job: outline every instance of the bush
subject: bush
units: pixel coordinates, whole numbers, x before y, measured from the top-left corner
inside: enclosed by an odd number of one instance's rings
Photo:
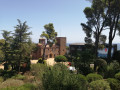
[[[77,74],[71,74],[68,69],[67,69],[65,65],[60,64],[56,64],[58,65],[53,66],[53,68],[49,71],[44,74],[43,81],[43,85],[45,90],[87,90],[87,81],[85,77],[86,76],[84,76],[80,74],[75,75]]]
[[[89,74],[86,76],[89,83],[90,82],[103,79],[103,77],[101,75],[97,74],[90,73],[92,74]]]
[[[46,71],[47,73],[49,69],[46,65],[38,63],[39,64],[32,64],[31,67],[31,75],[35,77],[34,78],[35,84],[39,86],[40,90],[43,88],[42,81],[43,75]],[[32,78],[32,80],[33,80],[33,79]]]
[[[66,62],[67,60],[67,58],[65,56],[61,55],[57,56],[55,58],[56,63],[57,62]]]
[[[10,78],[16,74],[16,71],[12,70],[10,71],[4,70],[0,70],[0,77],[1,75],[4,79],[5,80],[9,78]]]
[[[24,80],[25,78],[25,76],[20,74],[18,74],[12,77],[13,79]]]
[[[87,80],[85,76],[80,74],[74,75],[76,74],[70,74],[66,76],[63,81],[63,88],[64,86],[63,90],[87,90],[87,86],[88,84]]]
[[[42,63],[47,64],[47,61],[45,60],[42,61],[44,62]]]
[[[0,82],[1,84],[4,80],[3,77],[0,77]]]
[[[43,63],[43,62],[42,58],[39,58],[38,61],[38,63]]]
[[[58,63],[56,64],[51,68],[54,70],[67,70],[68,71],[67,65],[66,67],[64,64]]]
[[[38,79],[42,80],[43,74],[48,71],[48,67],[46,65],[42,64],[38,64],[40,63],[36,64],[32,64],[31,66],[31,69],[32,75],[36,77]]]
[[[111,90],[108,82],[103,80],[95,80],[97,81],[92,81],[89,85],[90,90]]]
[[[5,81],[0,84],[0,88],[3,88],[15,86],[20,86],[24,84],[24,82],[20,80],[10,79],[9,79]]]
[[[107,62],[103,59],[97,59],[94,63],[94,70],[98,72],[99,74],[103,74],[106,70]]]
[[[2,90],[37,90],[37,87],[35,85],[31,84],[27,83],[29,84],[25,84],[21,86],[17,87],[9,87],[1,89]]]
[[[44,74],[43,79],[43,85],[45,90],[63,90],[63,86],[62,82],[63,82],[65,76],[68,75],[69,71],[67,69],[66,71],[66,66],[61,64],[56,64],[58,65],[53,66],[53,68]]]
[[[119,73],[115,74],[115,78],[119,80],[120,80],[120,71]]]
[[[105,74],[105,78],[114,78],[115,74],[119,72],[120,68],[119,63],[116,61],[111,62],[108,66],[107,64],[107,68]]]
[[[112,90],[120,90],[120,81],[116,79],[112,78],[108,78],[107,80],[109,83]]]
[[[92,68],[90,66],[86,65],[86,66],[79,64],[77,71],[82,74],[84,75],[88,75],[89,73],[93,73],[94,72]]]

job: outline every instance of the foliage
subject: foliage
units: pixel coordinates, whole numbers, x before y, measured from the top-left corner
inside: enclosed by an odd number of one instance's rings
[[[62,87],[62,83],[66,74],[67,76],[69,72],[68,73],[68,69],[66,72],[66,67],[65,69],[63,65],[58,65],[54,67],[53,65],[53,69],[52,69],[44,74],[43,78],[42,82],[43,80],[43,85],[45,90],[62,90],[63,86]],[[58,67],[58,68],[57,69],[57,67]]]
[[[67,58],[65,56],[61,55],[57,56],[55,58],[56,63],[57,62],[66,62],[67,60]]]
[[[112,90],[120,90],[120,81],[114,78],[108,78],[107,80],[109,83]]]
[[[0,61],[3,61],[5,56],[3,50],[2,50],[5,43],[5,40],[4,39],[0,39]]]
[[[105,75],[105,78],[114,78],[114,75],[120,71],[120,66],[118,62],[116,61],[115,61],[111,62],[111,63],[107,65],[107,68],[105,72],[104,71]]]
[[[34,76],[39,80],[40,79],[41,80],[43,76],[44,73],[48,71],[48,67],[46,65],[42,64],[38,64],[40,63],[36,64],[32,64],[31,67],[31,71],[33,76]]]
[[[0,89],[3,88],[16,86],[20,86],[24,84],[24,82],[20,80],[11,79],[7,79],[7,80],[1,83],[0,85]]]
[[[83,30],[85,33],[86,34],[85,41],[88,45],[88,43],[91,44],[92,42],[92,38],[91,40],[92,33],[95,39],[95,54],[97,58],[97,54],[98,46],[101,42],[101,40],[103,44],[106,40],[107,39],[103,37],[106,35],[102,35],[102,31],[103,31],[106,19],[105,15],[106,15],[104,4],[102,0],[92,0],[92,2],[91,7],[86,7],[83,12],[84,12],[85,15],[87,19],[87,22],[85,23],[81,23],[81,25],[83,29]]]
[[[85,66],[81,64],[80,65],[77,69],[77,72],[81,74],[86,75],[90,73],[93,73],[95,71],[89,66]]]
[[[107,18],[106,25],[107,28],[108,26],[109,30],[109,40],[108,55],[108,62],[111,62],[112,58],[111,59],[112,54],[111,56],[112,43],[114,39],[117,32],[118,31],[119,33],[120,28],[119,24],[120,18],[120,5],[119,7],[120,3],[120,0],[105,0],[105,4],[106,6],[105,7],[107,11],[106,11],[108,14],[106,18]]]
[[[115,78],[119,80],[120,80],[120,71],[119,73],[115,74]]]
[[[58,64],[54,66],[53,67],[53,68],[44,74],[43,81],[43,85],[45,90],[74,90],[72,89],[77,90],[87,90],[87,81],[85,77],[86,76],[84,76],[80,74],[72,74],[70,73],[65,65],[58,63],[60,64]]]
[[[1,84],[4,80],[3,77],[0,77],[0,82]]]
[[[111,90],[108,82],[103,80],[97,80],[90,83],[90,90]]]
[[[30,38],[31,32],[28,32],[29,28],[29,26],[25,23],[27,22],[22,23],[18,18],[18,25],[15,26],[15,32],[13,34],[13,38],[12,49],[14,52],[14,53],[17,57],[17,59],[15,63],[16,63],[18,67],[18,71],[20,72],[20,67],[22,60],[24,61],[27,55],[28,56],[30,57],[30,55],[31,51],[30,53],[31,47],[31,42]]]
[[[88,84],[86,79],[85,76],[84,76],[80,74],[74,75],[75,74],[70,74],[64,78],[63,84],[64,90],[87,90],[87,86]]]
[[[103,59],[97,59],[94,63],[94,70],[98,72],[98,74],[102,74],[100,75],[104,76],[104,72],[106,72],[107,64],[107,62]]]
[[[102,76],[98,74],[91,73],[86,76],[86,77],[88,81],[89,82],[90,82],[103,79],[103,77]]]
[[[54,43],[57,35],[57,31],[56,33],[54,27],[52,23],[50,23],[45,25],[44,24],[45,31],[42,32],[41,37],[45,37],[47,40],[48,45],[49,44]]]
[[[22,85],[18,87],[9,87],[1,89],[2,90],[37,90],[37,87],[35,85],[27,83],[27,84]]]
[[[12,79],[24,80],[25,78],[25,76],[20,74],[16,74],[18,75],[13,76]]]
[[[76,68],[78,72],[83,74],[86,75],[93,72],[94,71],[90,68],[90,64],[93,63],[94,58],[94,54],[91,53],[94,53],[90,50],[85,50],[85,51],[74,53],[76,54],[72,55],[72,58],[71,58],[74,63]]]
[[[43,89],[42,80],[43,76],[46,71],[47,73],[49,69],[46,65],[38,63],[39,64],[33,64],[32,63],[31,68],[30,72],[31,70],[31,75],[34,76],[34,81],[37,86],[39,86],[39,88],[40,90]]]
[[[39,58],[38,61],[38,63],[43,63],[43,62],[42,58]]]
[[[68,71],[68,67],[66,65],[59,63],[55,64],[52,68],[54,70],[63,70]]]
[[[9,61],[8,56],[7,50],[8,52],[10,49],[11,42],[12,40],[12,36],[10,36],[11,32],[12,31],[1,30],[3,31],[2,35],[5,41],[5,44],[4,42],[2,50],[4,53],[4,60],[6,64],[6,66],[4,69],[7,70],[9,69],[7,68],[6,67],[9,67],[7,66],[9,62],[8,59]]]
[[[43,55],[42,60],[45,60],[45,50],[48,43],[50,47],[56,42],[57,32],[56,33],[53,25],[53,23],[49,23],[49,24],[44,25],[45,32],[44,30],[40,36],[45,38],[47,40],[47,44],[45,46],[43,51]]]
[[[0,77],[1,75],[4,79],[5,80],[9,78],[10,78],[16,74],[16,71],[12,70],[14,71],[12,71],[0,70]]]

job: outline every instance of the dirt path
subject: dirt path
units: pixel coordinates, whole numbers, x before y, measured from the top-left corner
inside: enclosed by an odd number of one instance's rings
[[[46,60],[47,65],[49,65],[53,66],[56,62],[55,63],[54,58],[50,58]],[[31,64],[36,64],[38,61],[39,60],[31,60]]]

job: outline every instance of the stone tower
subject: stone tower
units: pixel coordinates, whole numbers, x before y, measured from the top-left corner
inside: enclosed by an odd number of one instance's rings
[[[59,55],[65,55],[66,51],[66,37],[57,37],[56,39],[57,43],[56,43],[59,47]]]

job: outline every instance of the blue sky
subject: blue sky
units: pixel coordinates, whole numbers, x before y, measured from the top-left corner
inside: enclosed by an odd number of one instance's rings
[[[18,24],[17,19],[20,19],[22,22],[27,21],[27,25],[28,25],[32,28],[28,31],[32,31],[32,33],[31,37],[33,41],[37,43],[39,38],[40,38],[40,34],[44,31],[44,25],[49,23],[53,23],[55,29],[57,33],[58,31],[58,36],[68,37],[67,38],[67,42],[69,43],[84,42],[85,33],[82,31],[82,26],[81,28],[80,23],[85,23],[86,21],[85,15],[84,15],[83,11],[85,7],[90,6],[90,2],[89,2],[85,0],[0,0],[0,12],[1,10],[0,19],[0,30],[6,30],[13,31],[14,33],[14,26]],[[115,42],[120,42],[119,37],[117,36],[114,41]],[[0,33],[0,40],[2,37],[2,35]],[[106,31],[104,32],[108,34],[108,32]],[[1,33],[2,33],[1,31],[0,32]]]

